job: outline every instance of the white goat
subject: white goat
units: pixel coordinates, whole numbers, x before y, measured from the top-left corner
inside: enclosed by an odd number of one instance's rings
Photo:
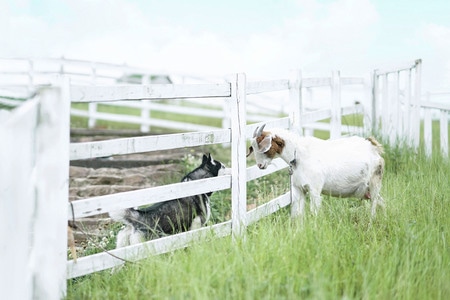
[[[310,195],[310,208],[312,213],[317,214],[321,204],[321,193],[337,197],[353,197],[372,200],[371,213],[374,217],[377,205],[384,207],[384,202],[380,194],[384,165],[384,159],[380,156],[383,152],[382,146],[373,138],[348,137],[332,140],[323,140],[313,137],[302,137],[294,133],[281,129],[273,129],[269,132],[263,130],[265,125],[255,129],[248,156],[254,151],[257,165],[260,169],[265,169],[275,157],[280,156],[292,169],[292,187],[293,197],[300,201],[293,201],[292,215],[302,215],[304,210],[306,192]]]

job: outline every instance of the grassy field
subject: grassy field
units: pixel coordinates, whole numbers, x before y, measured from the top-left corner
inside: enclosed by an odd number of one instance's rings
[[[245,240],[234,243],[228,238],[204,240],[186,249],[163,255],[151,257],[136,264],[129,264],[116,273],[105,271],[68,281],[67,299],[446,299],[450,293],[450,163],[438,156],[428,159],[407,149],[386,147],[386,170],[382,192],[387,204],[386,210],[379,213],[374,221],[369,220],[369,203],[354,199],[324,198],[322,209],[317,217],[306,215],[303,222],[290,219],[288,210],[284,209],[248,228]],[[271,177],[248,185],[249,201],[262,202],[287,189],[286,174],[280,172]],[[215,202],[226,202],[227,192],[213,194]]]

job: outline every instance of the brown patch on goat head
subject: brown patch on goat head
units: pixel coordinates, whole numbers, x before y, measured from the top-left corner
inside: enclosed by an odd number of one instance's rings
[[[283,150],[285,146],[285,141],[279,137],[275,135],[272,135],[272,141],[270,149],[265,152],[266,156],[270,158],[274,158],[275,155],[278,154],[280,155]],[[257,137],[256,140],[258,144],[268,135],[270,134],[269,132],[265,132],[263,131],[261,135],[262,136]]]

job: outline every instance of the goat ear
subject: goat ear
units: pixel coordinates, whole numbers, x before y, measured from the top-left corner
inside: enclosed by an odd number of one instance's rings
[[[251,145],[249,148],[249,152],[247,153],[246,157],[249,157],[253,152],[253,148]]]
[[[270,135],[268,135],[258,144],[259,148],[258,152],[264,153],[270,149],[272,145],[272,136]]]

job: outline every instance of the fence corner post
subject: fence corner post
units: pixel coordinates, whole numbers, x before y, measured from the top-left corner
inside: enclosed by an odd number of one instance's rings
[[[230,82],[231,90],[231,101],[230,105],[231,111],[231,158],[232,176],[231,181],[232,203],[232,235],[234,240],[245,238],[245,232],[247,223],[246,216],[246,198],[247,194],[246,181],[246,98],[246,78],[245,74],[236,74]]]

